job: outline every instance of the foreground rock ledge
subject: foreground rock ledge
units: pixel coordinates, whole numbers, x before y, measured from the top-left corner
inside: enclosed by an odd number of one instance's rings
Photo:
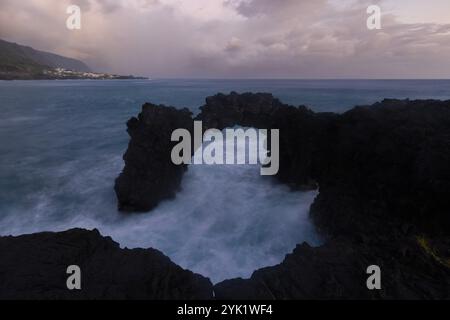
[[[79,229],[56,233],[40,233],[15,237],[0,237],[0,299],[214,299],[410,299],[449,299],[450,268],[436,258],[446,252],[437,250],[430,254],[430,248],[440,248],[431,240],[417,239],[412,236],[406,236],[399,242],[392,239],[367,240],[336,239],[319,248],[312,248],[305,244],[300,245],[279,265],[258,270],[248,279],[231,279],[213,286],[208,279],[177,266],[159,251],[152,249],[121,249],[110,237],[102,237],[97,230],[90,231]],[[366,266],[376,263],[382,268],[382,290],[369,291],[366,286]],[[66,268],[74,264],[80,266],[82,274],[82,290],[68,290],[66,286]]]
[[[55,233],[46,232],[16,237],[0,237],[0,299],[210,299],[212,295],[212,283],[206,278],[183,269],[172,262],[159,251],[152,249],[121,249],[118,244],[108,237],[102,237],[97,230],[90,231],[79,229],[74,229],[63,232]],[[82,276],[82,290],[68,290],[66,284],[67,277],[66,270],[69,265],[77,265],[81,268]]]

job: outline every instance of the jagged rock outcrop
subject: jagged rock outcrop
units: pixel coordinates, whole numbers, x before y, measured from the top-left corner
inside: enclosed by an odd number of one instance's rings
[[[228,95],[219,94],[206,99],[206,104],[200,108],[202,112],[193,119],[190,112],[186,109],[178,109],[150,104],[144,104],[138,118],[131,118],[127,124],[129,134],[131,138],[128,148],[124,156],[125,166],[115,184],[119,210],[129,212],[139,212],[148,211],[155,207],[160,201],[174,196],[179,189],[182,177],[186,169],[186,165],[177,165],[173,164],[170,157],[172,148],[178,142],[172,142],[170,137],[174,129],[183,128],[193,132],[193,120],[203,121],[203,131],[212,128],[222,129],[236,125],[247,126],[259,128],[278,128],[282,133],[280,137],[280,169],[277,176],[281,181],[294,187],[311,188],[317,187],[312,177],[313,169],[310,155],[318,153],[317,137],[322,134],[321,129],[336,115],[328,114],[323,114],[319,117],[304,106],[296,107],[285,105],[270,94],[242,94],[232,93]]]
[[[391,232],[389,225],[413,224],[431,232],[448,234],[450,227],[450,122],[450,101],[421,100],[413,101],[388,99],[371,106],[357,107],[343,114],[315,113],[303,106],[295,107],[285,105],[269,94],[232,94],[228,95],[219,94],[206,99],[206,103],[197,117],[208,127],[222,128],[237,125],[280,129],[280,168],[277,178],[282,182],[296,187],[320,185],[320,194],[312,207],[312,215],[319,227],[332,235]]]
[[[314,113],[303,107],[296,108],[281,104],[278,100],[267,94],[233,94],[209,97],[198,118],[219,126],[241,125],[280,129],[280,170],[277,176],[279,180],[294,187],[318,184],[320,193],[311,207],[311,215],[319,229],[330,236],[329,241],[320,248],[310,248],[306,244],[299,246],[278,266],[257,270],[249,280],[236,279],[225,281],[215,286],[216,298],[266,299],[321,298],[359,298],[448,299],[450,283],[449,242],[450,223],[450,101],[418,100],[386,100],[371,106],[357,107],[343,114]],[[380,265],[383,271],[383,291],[369,291],[365,285],[365,268],[372,264]],[[423,233],[435,236],[434,244]],[[221,122],[222,114],[226,122]]]
[[[319,230],[329,236],[327,243],[317,249],[301,244],[280,265],[256,271],[250,279],[233,279],[217,284],[214,288],[216,298],[265,298],[269,299],[330,298],[449,299],[450,237],[450,101],[418,100],[385,100],[371,106],[357,107],[343,114],[315,113],[303,106],[295,107],[283,104],[269,94],[232,94],[228,95],[219,94],[208,98],[195,120],[202,120],[204,129],[230,127],[235,125],[280,129],[280,169],[276,178],[294,188],[319,188],[320,193],[311,207],[311,215]],[[138,119],[132,118],[127,124],[131,139],[125,158],[125,169],[115,183],[120,209],[130,211],[145,211],[151,209],[161,200],[174,195],[178,189],[186,166],[174,166],[170,160],[171,143],[170,134],[175,128],[185,128],[191,131],[193,119],[188,111],[146,104]],[[383,290],[370,292],[366,286],[366,267],[375,264],[383,269]]]
[[[232,279],[224,281],[214,286],[215,295],[217,299],[275,299],[279,300],[292,299],[450,299],[450,262],[445,262],[441,257],[445,257],[445,250],[439,252],[434,249],[440,246],[428,239],[409,236],[400,239],[395,236],[385,238],[350,239],[343,237],[336,238],[320,247],[314,248],[305,243],[298,245],[291,254],[287,255],[284,261],[279,265],[260,269],[254,272],[250,279]],[[366,272],[370,265],[379,265],[381,272],[381,290],[369,290],[366,283],[369,276]],[[447,249],[450,244],[447,238],[447,242],[439,244]]]
[[[172,262],[159,251],[152,249],[122,249],[110,237],[102,237],[97,230],[90,231],[79,229],[75,229],[58,233],[40,233],[15,237],[0,237],[0,299],[208,299],[212,298],[212,284],[208,279],[183,269]],[[67,290],[66,281],[69,276],[66,272],[68,265],[78,265],[81,270],[81,290]]]
[[[416,100],[385,100],[372,106],[357,107],[341,115],[327,125],[324,129],[328,133],[322,143],[320,158],[316,162],[315,177],[320,183],[320,194],[313,205],[311,214],[317,225],[333,235],[354,234],[362,233],[369,234],[392,233],[390,226],[397,229],[399,225],[406,227],[413,225],[422,231],[435,235],[450,235],[450,144],[450,101]]]
[[[450,231],[450,165],[450,102],[427,100],[385,100],[372,106],[357,107],[343,114],[315,113],[303,106],[295,107],[283,104],[270,94],[242,94],[232,93],[228,95],[219,94],[206,99],[206,104],[200,108],[202,112],[194,119],[203,121],[203,128],[224,128],[236,125],[280,129],[280,169],[276,178],[294,187],[320,187],[320,194],[312,207],[312,216],[321,229],[332,235],[363,232],[376,233],[390,231],[375,220],[419,225],[434,233]],[[169,156],[174,143],[170,141],[170,133],[177,128],[186,128],[192,132],[191,114],[186,110],[180,110],[145,104],[138,120],[134,118],[128,122],[128,131],[131,137],[130,145],[125,155],[125,169],[115,183],[120,209],[126,211],[145,211],[151,209],[161,200],[174,195],[178,189],[186,166],[173,164]]]
[[[410,232],[401,240],[395,235],[388,238],[363,237],[359,239],[337,238],[318,248],[312,248],[305,243],[296,247],[280,265],[256,270],[250,279],[235,279],[227,280],[213,286],[208,279],[181,268],[173,263],[159,251],[152,249],[121,249],[110,237],[102,237],[97,230],[90,231],[79,229],[53,233],[48,232],[14,237],[0,237],[0,299],[213,299],[450,299],[450,263],[444,258],[450,243],[422,237],[416,237]],[[366,268],[374,264],[380,266],[382,274],[381,290],[368,290],[366,284],[367,277]],[[66,272],[68,265],[78,265],[81,269],[81,290],[68,290],[66,284],[68,276]]]
[[[179,110],[172,107],[159,106],[148,103],[142,106],[142,111],[137,118],[132,118],[127,122],[128,132],[131,137],[128,148],[124,156],[125,166],[120,176],[116,179],[115,190],[118,200],[118,206],[121,211],[132,211],[137,212],[148,211],[155,207],[161,200],[174,197],[179,188],[183,174],[186,169],[186,165],[175,165],[171,159],[171,151],[176,142],[171,141],[172,132],[176,129],[183,128],[192,131],[193,124],[190,111],[186,109]]]
[[[206,98],[206,104],[200,108],[201,112],[195,119],[203,122],[204,128],[216,128],[221,129],[237,125],[265,129],[280,129],[280,166],[277,177],[280,181],[289,185],[294,188],[300,188],[313,189],[317,188],[315,177],[315,168],[312,163],[321,159],[319,152],[326,138],[324,130],[329,122],[336,118],[336,114],[328,113],[316,114],[304,106],[295,107],[282,103],[271,94],[265,93],[250,93],[238,94],[234,92],[228,95],[220,94]]]

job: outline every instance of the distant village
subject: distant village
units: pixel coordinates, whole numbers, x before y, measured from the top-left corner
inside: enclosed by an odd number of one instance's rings
[[[135,77],[131,75],[127,76],[111,74],[103,73],[87,72],[75,71],[62,68],[57,68],[53,69],[49,69],[42,71],[46,78],[47,77],[53,79],[84,79],[103,80],[126,79],[148,79],[143,77]]]

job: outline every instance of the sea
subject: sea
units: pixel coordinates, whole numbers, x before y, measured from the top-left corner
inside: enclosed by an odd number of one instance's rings
[[[317,112],[344,112],[356,105],[368,105],[386,98],[419,98],[450,99],[450,80],[226,80],[156,79],[150,80],[0,81],[0,235],[18,235],[44,231],[59,231],[77,227],[90,229],[97,228],[104,236],[111,236],[123,248],[156,248],[182,267],[209,277],[214,283],[236,277],[249,278],[255,269],[278,264],[300,243],[305,242],[312,246],[320,246],[325,239],[315,229],[309,217],[309,207],[319,191],[292,191],[286,186],[261,176],[257,165],[244,165],[190,166],[182,181],[182,189],[174,199],[163,201],[151,213],[125,214],[118,212],[116,196],[113,190],[114,181],[124,166],[122,158],[129,140],[125,125],[129,118],[137,115],[145,102],[189,108],[195,115],[206,97],[221,92],[270,92],[284,103],[307,106]]]

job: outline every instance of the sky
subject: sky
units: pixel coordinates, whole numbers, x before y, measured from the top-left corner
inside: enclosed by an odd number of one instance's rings
[[[308,79],[349,78],[383,79],[398,78],[450,78],[450,0],[20,0],[0,0],[0,38],[83,60],[95,71],[148,76],[154,78],[304,78]],[[382,11],[381,30],[369,30],[366,25],[368,15],[366,10],[369,5],[378,5]],[[67,7],[74,4],[81,8],[81,30],[66,29]]]

